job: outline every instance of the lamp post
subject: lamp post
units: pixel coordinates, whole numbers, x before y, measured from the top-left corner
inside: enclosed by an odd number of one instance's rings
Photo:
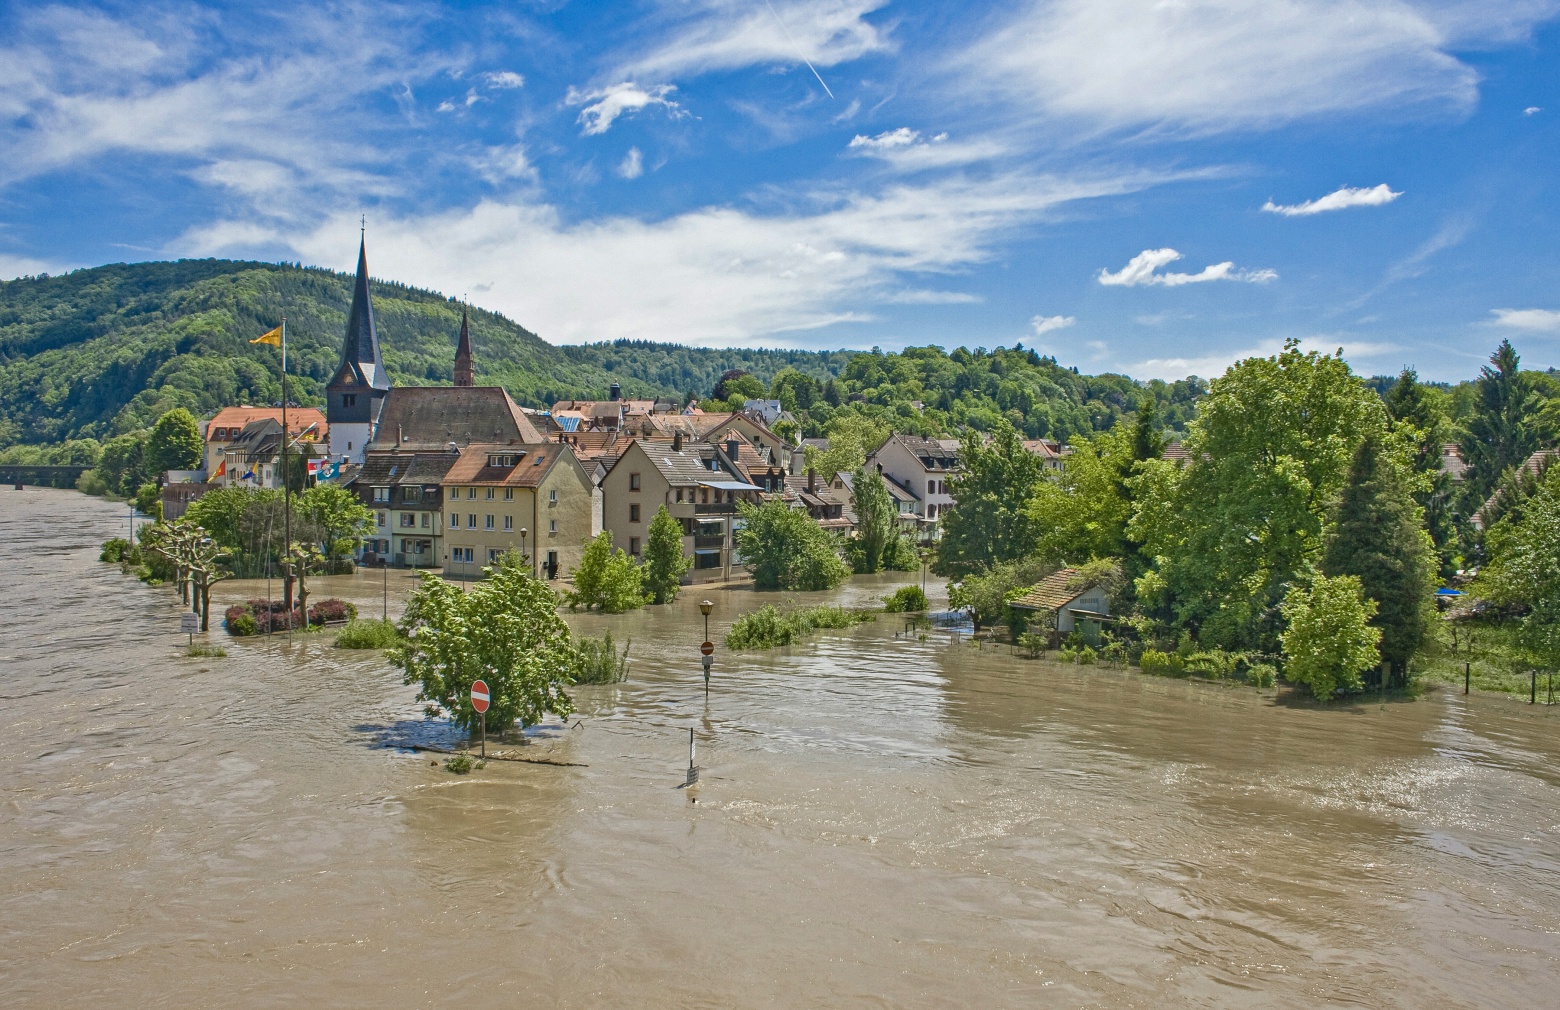
[[[522,543],[521,552],[522,558],[529,560],[526,548],[526,543],[528,532],[527,528],[521,527],[519,532]],[[533,572],[534,574],[534,565]]]
[[[713,658],[713,645],[709,637],[709,616],[713,608],[713,602],[707,599],[698,604],[700,611],[704,617],[705,629],[704,641],[701,646],[702,662],[704,676],[706,700],[708,699]]]

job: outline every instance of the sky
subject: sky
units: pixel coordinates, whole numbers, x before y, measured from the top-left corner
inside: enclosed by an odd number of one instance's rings
[[[437,290],[506,315],[555,344],[631,338],[711,346],[898,349],[910,345],[1034,347],[1086,372],[1119,371],[1141,379],[1215,375],[1240,357],[1276,352],[1288,339],[1344,356],[1365,375],[1415,367],[1426,380],[1469,378],[1503,337],[1535,368],[1560,365],[1560,0],[1004,0],[985,4],[847,0],[682,0],[456,3],[0,3],[0,278],[125,261],[216,256],[353,268],[362,223],[374,276]]]

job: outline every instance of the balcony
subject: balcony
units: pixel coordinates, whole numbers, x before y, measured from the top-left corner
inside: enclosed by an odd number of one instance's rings
[[[697,535],[693,537],[695,550],[714,549],[718,549],[724,546],[725,538],[721,533],[714,535]]]
[[[733,503],[712,503],[710,504],[696,504],[694,508],[695,515],[737,515],[737,505]]]

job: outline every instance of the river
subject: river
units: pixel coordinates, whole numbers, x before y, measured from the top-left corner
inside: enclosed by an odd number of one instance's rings
[[[1278,693],[1028,661],[939,634],[901,636],[894,617],[789,649],[735,656],[720,648],[707,704],[698,667],[699,598],[713,599],[715,641],[738,614],[776,598],[740,589],[687,593],[677,604],[615,617],[570,617],[577,629],[633,640],[628,683],[576,689],[578,716],[533,731],[529,754],[573,765],[497,763],[460,778],[397,743],[454,739],[445,725],[424,723],[410,689],[376,655],[330,649],[327,636],[227,641],[228,659],[187,658],[171,590],[144,586],[96,559],[98,543],[126,529],[125,508],[62,490],[0,491],[0,564],[10,573],[0,626],[0,910],[0,1004],[9,1007],[1113,1007],[1534,1007],[1554,1004],[1560,954],[1560,809],[1553,710],[1437,689],[1419,700],[1318,709]],[[315,581],[315,596],[350,595],[376,615],[383,591],[378,573]],[[909,577],[881,577],[799,599],[865,604]],[[698,739],[701,782],[682,790],[690,726]],[[390,573],[391,614],[412,579]],[[240,599],[254,587],[227,583],[216,596]]]

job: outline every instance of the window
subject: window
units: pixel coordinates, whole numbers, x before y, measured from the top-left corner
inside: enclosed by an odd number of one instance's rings
[[[402,488],[403,501],[410,503],[420,502],[422,499],[422,488],[419,486],[408,486]]]
[[[450,516],[450,520],[449,524],[450,528],[458,528],[459,524],[459,514],[451,512]]]
[[[683,492],[681,488],[679,488],[674,491],[675,496],[675,500],[677,503],[681,503],[683,499]]]
[[[635,557],[640,556],[640,538],[635,537],[631,537],[629,544],[629,554]]]
[[[468,500],[474,500],[477,496],[477,489],[474,487],[468,487],[466,496]]]
[[[702,488],[701,491],[702,499],[702,503],[708,504],[709,500],[709,492],[708,488]]]
[[[343,394],[342,399],[342,407],[351,407],[355,406],[356,400],[356,394]]]
[[[558,532],[557,527],[557,520],[549,520],[549,534],[555,534]]]
[[[387,513],[381,511],[377,513],[377,525],[384,528],[387,524]]]
[[[474,561],[474,549],[469,547],[465,548],[458,547],[451,549],[451,561],[459,563],[469,563]]]
[[[420,521],[420,525],[425,529],[430,528],[430,514],[426,512],[421,514]]]
[[[556,505],[558,501],[558,492],[552,489],[549,493],[549,505]]]
[[[485,490],[485,498],[488,500],[492,500],[495,496],[495,489],[491,487],[487,487]]]
[[[403,528],[414,528],[416,524],[416,513],[410,512],[403,512],[400,516],[400,526]]]
[[[641,490],[641,474],[637,473],[629,473],[629,491],[637,491]]]
[[[504,490],[504,500],[509,501],[514,499],[514,489],[510,487],[506,487]]]
[[[495,527],[495,517],[491,514],[489,514],[484,517],[484,529],[489,530],[493,530]]]
[[[934,494],[936,493],[937,483],[933,480],[929,480],[927,483],[927,491],[928,495]]]
[[[488,559],[490,563],[496,561],[503,551],[500,549],[494,549],[490,548],[488,551]]]
[[[476,514],[467,514],[467,529],[475,529],[477,525],[477,518]]]
[[[503,517],[503,529],[506,531],[513,531],[513,518],[510,514]]]
[[[373,502],[389,502],[392,488],[387,487],[373,487]]]
[[[717,551],[698,553],[696,556],[696,568],[701,569],[721,568],[721,554]]]
[[[937,517],[937,511],[938,507],[934,504],[928,506],[927,511],[927,518],[934,519]]]
[[[641,521],[640,505],[637,503],[631,503],[629,507],[629,521],[633,523],[637,523]]]

